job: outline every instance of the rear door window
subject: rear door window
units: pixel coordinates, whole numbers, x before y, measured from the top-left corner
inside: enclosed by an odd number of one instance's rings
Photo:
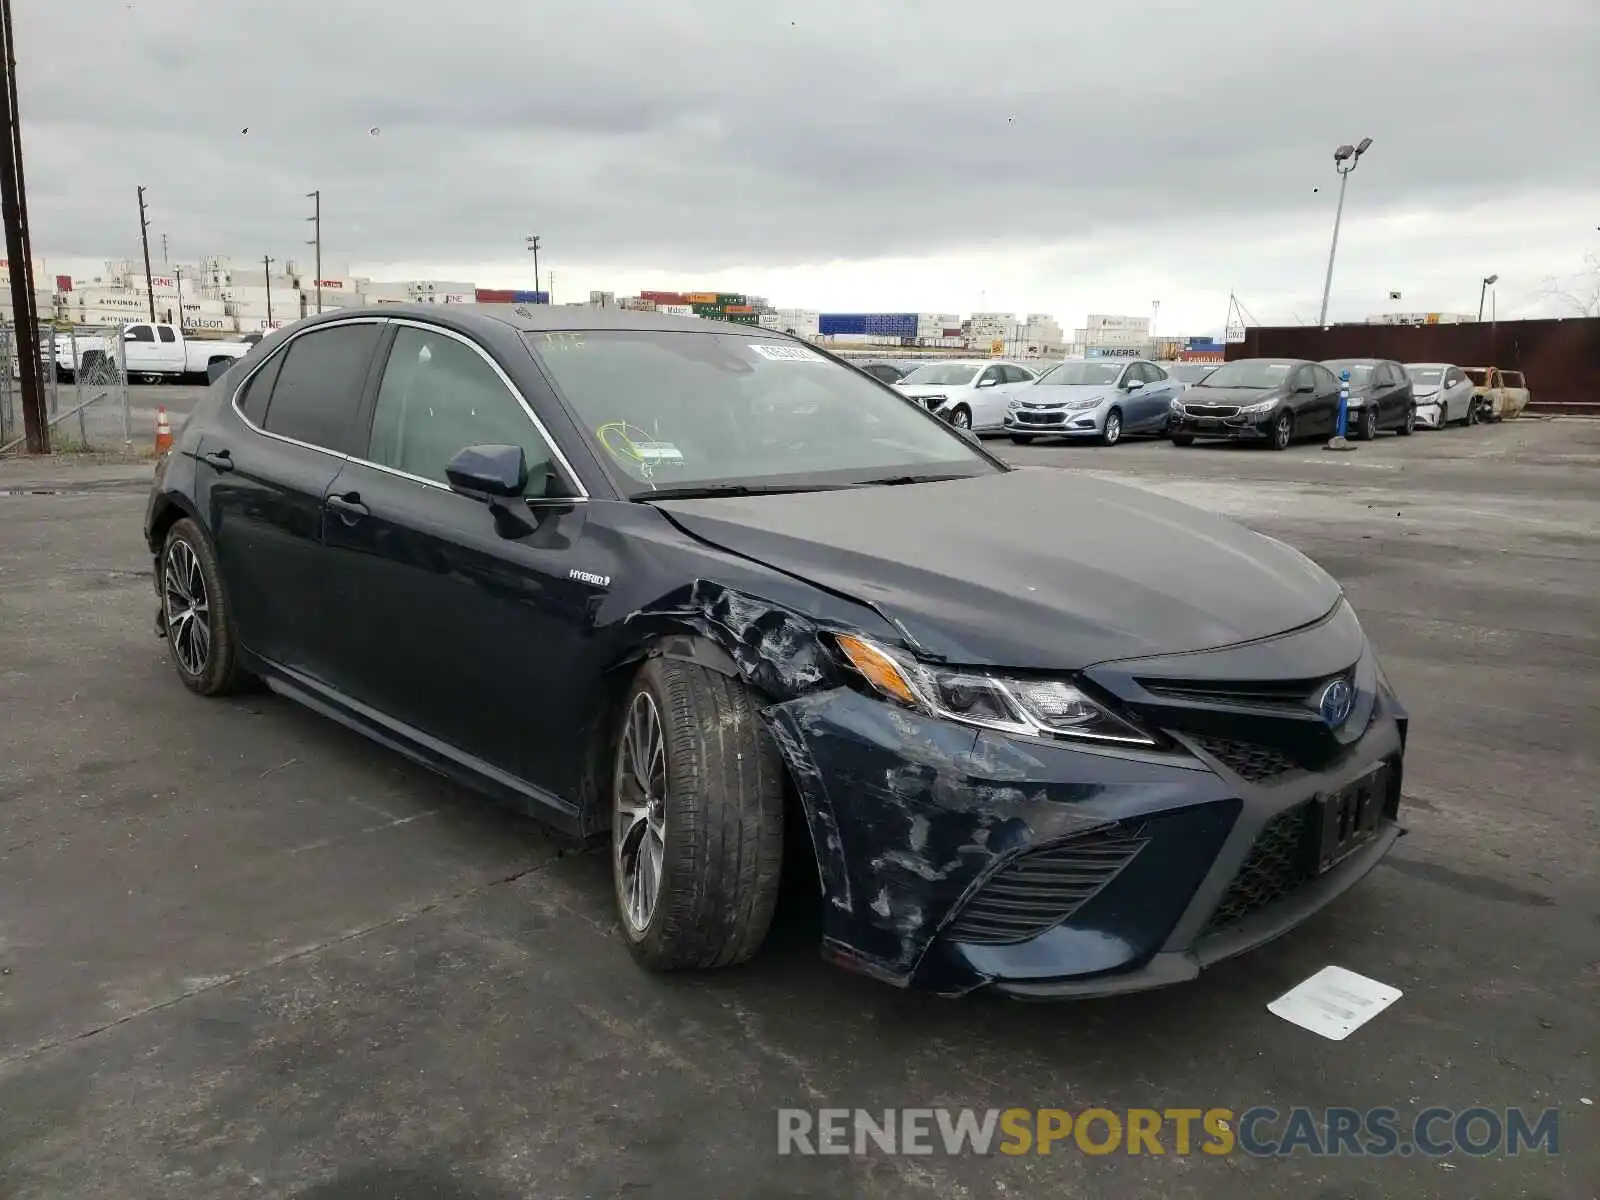
[[[302,335],[290,342],[267,405],[263,427],[271,433],[341,453],[354,453],[354,427],[370,362],[383,327],[376,322],[334,324]]]
[[[174,343],[176,339],[173,329],[167,326],[160,326],[157,330],[159,336],[159,340],[163,343]]]
[[[125,340],[140,342],[155,342],[155,337],[150,325],[133,325],[128,328]]]

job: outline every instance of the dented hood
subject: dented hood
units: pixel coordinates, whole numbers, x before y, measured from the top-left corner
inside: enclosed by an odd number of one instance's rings
[[[655,506],[697,539],[871,605],[899,625],[924,654],[950,662],[1071,671],[1112,659],[1215,648],[1286,631],[1322,617],[1337,603],[1341,589],[1326,573],[1290,547],[1220,517],[1130,486],[1056,469],[1024,469],[996,475],[946,482],[765,496],[664,501]]]

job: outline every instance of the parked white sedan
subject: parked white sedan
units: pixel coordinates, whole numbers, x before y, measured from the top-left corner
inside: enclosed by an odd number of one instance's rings
[[[1412,382],[1416,411],[1416,422],[1419,427],[1438,429],[1452,423],[1477,424],[1480,414],[1474,402],[1472,381],[1460,366],[1441,363],[1409,363],[1404,367]]]
[[[1018,390],[1034,383],[1035,372],[1015,363],[986,360],[945,360],[920,366],[892,385],[959,428],[985,432],[1002,431],[1008,406]]]

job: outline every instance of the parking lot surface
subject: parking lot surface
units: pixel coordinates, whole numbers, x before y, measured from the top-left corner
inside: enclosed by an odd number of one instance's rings
[[[1525,421],[1326,451],[990,444],[1023,465],[1110,473],[1233,517],[1303,549],[1343,582],[1413,718],[1402,818],[1412,832],[1368,880],[1301,929],[1180,989],[1103,1001],[1042,1005],[905,995],[819,962],[807,896],[787,897],[768,947],[745,968],[661,978],[636,969],[616,934],[606,856],[562,845],[528,823],[269,693],[207,703],[181,688],[152,629],[155,601],[139,530],[148,468],[77,467],[66,461],[0,463],[0,1197],[672,1197],[897,1196],[982,1197],[1594,1197],[1600,1162],[1595,1146],[1600,955],[1600,604],[1600,422]],[[778,1107],[1356,1107],[1561,1110],[1558,1155],[1367,1158],[1088,1155],[1065,1143],[1049,1156],[778,1158]],[[1402,989],[1403,998],[1343,1043],[1323,1040],[1268,1013],[1267,1002],[1330,963]]]

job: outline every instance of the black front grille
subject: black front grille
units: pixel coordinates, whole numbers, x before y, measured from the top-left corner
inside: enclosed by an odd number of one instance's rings
[[[978,891],[946,931],[950,938],[967,943],[990,945],[1011,944],[1029,940],[1067,920],[1127,866],[1148,842],[1142,830],[1115,825],[1085,833],[1072,840],[1025,853],[999,870]]]
[[[1297,763],[1281,750],[1271,746],[1210,736],[1194,736],[1193,740],[1198,747],[1220,761],[1232,771],[1249,782],[1259,782],[1296,769]]]
[[[1043,425],[1061,424],[1064,420],[1064,414],[1044,412],[1021,411],[1017,415],[1021,423]]]
[[[1202,936],[1220,931],[1267,907],[1296,890],[1311,878],[1312,868],[1308,851],[1313,809],[1312,802],[1306,802],[1277,815],[1268,821],[1202,932]]]
[[[1151,693],[1163,697],[1197,703],[1232,705],[1251,707],[1307,707],[1319,687],[1327,685],[1332,679],[1293,680],[1256,682],[1140,678],[1139,683]]]
[[[1229,417],[1237,415],[1239,411],[1239,406],[1226,406],[1185,404],[1186,415],[1202,417]]]

